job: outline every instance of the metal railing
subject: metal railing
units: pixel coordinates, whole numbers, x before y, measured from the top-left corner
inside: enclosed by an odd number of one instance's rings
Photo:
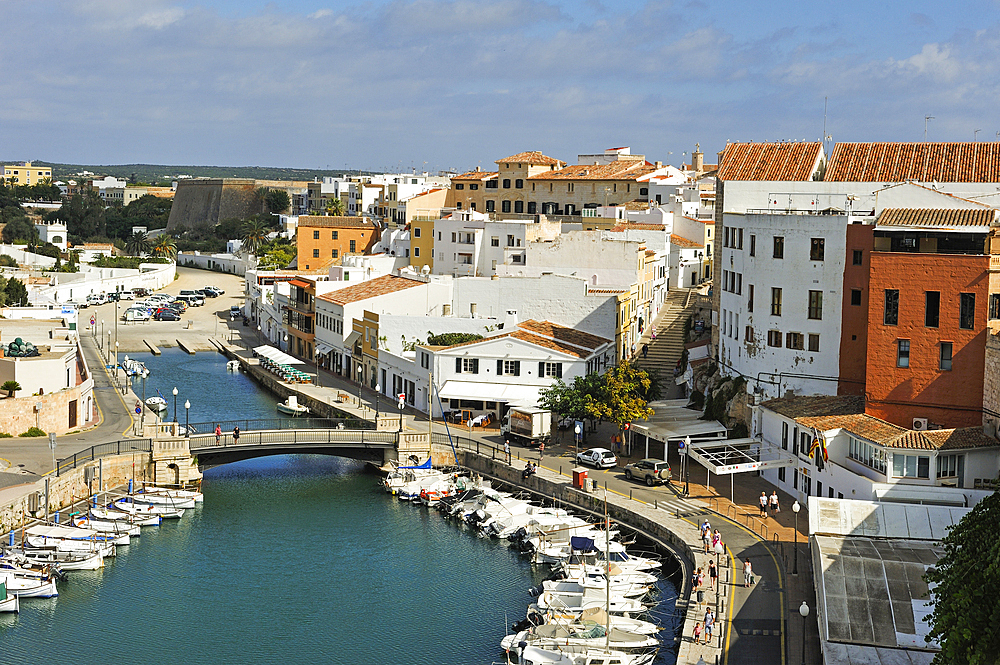
[[[105,456],[125,454],[132,452],[152,453],[153,439],[127,439],[95,445],[76,453],[70,457],[58,459],[56,463],[56,476],[61,475],[62,470],[74,469],[79,465]]]
[[[253,431],[243,434],[236,440],[231,433],[220,436],[217,443],[214,434],[199,434],[189,437],[189,445],[191,450],[219,449],[237,446],[280,444],[302,445],[307,444],[325,445],[340,444],[383,447],[396,445],[399,434],[394,431],[375,431],[368,429],[287,429],[285,430]]]
[[[231,433],[234,428],[238,426],[242,432],[261,430],[306,429],[336,429],[359,430],[372,430],[376,427],[373,422],[359,418],[272,418],[270,419],[240,419],[207,421],[191,423],[194,432],[200,434],[213,433],[217,424],[222,431]]]

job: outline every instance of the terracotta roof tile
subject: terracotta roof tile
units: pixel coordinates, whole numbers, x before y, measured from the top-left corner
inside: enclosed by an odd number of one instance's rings
[[[824,181],[871,182],[898,182],[909,180],[924,182],[962,182],[993,183],[1000,182],[1000,143],[971,142],[967,143],[838,143],[834,148],[824,177]]]
[[[527,320],[518,324],[519,328],[547,337],[562,341],[582,348],[595,349],[612,341],[610,340],[575,329],[544,321]]]
[[[318,296],[318,298],[340,305],[344,305],[418,286],[425,282],[392,275],[387,275],[362,282],[356,285],[344,288]]]
[[[530,176],[529,180],[592,180],[596,181],[609,180],[636,181],[642,177],[659,170],[656,166],[650,165],[642,160],[619,160],[608,164],[590,165],[573,165],[554,171],[548,171]]]
[[[470,180],[481,181],[493,179],[498,177],[499,172],[494,172],[478,170],[474,170],[451,178],[452,182],[459,180]]]
[[[298,221],[298,227],[350,228],[361,227],[374,228],[373,223],[360,216],[299,216]]]
[[[952,450],[1000,446],[1000,441],[993,437],[987,436],[980,427],[968,427],[964,428],[933,430],[925,432],[926,437],[940,450]]]
[[[878,226],[961,227],[979,226],[988,227],[996,218],[996,210],[988,208],[963,210],[953,209],[886,209],[882,211],[876,222]]]
[[[505,163],[526,163],[532,165],[561,166],[565,165],[565,162],[545,155],[539,151],[525,151],[503,159],[496,160],[496,164]]]
[[[690,249],[704,248],[703,244],[688,239],[676,234],[672,234],[670,237],[670,243],[681,248]]]
[[[864,413],[864,399],[859,396],[800,396],[775,399],[764,402],[762,406],[778,414],[793,418],[815,416],[848,415]]]
[[[714,218],[695,218],[688,216],[684,216],[684,218],[693,221],[705,224],[714,224]]]
[[[613,232],[623,232],[626,230],[641,230],[666,231],[667,226],[663,224],[649,223],[626,222],[615,225],[610,231]]]
[[[732,143],[727,146],[722,156],[718,179],[725,181],[731,180],[748,181],[806,181],[811,179],[817,167],[823,149],[819,142],[803,143]]]
[[[518,329],[483,339],[460,343],[446,347],[451,349],[483,343],[502,338],[514,338],[538,346],[581,358],[587,358],[600,346],[611,343],[611,341],[587,333],[548,322],[540,322],[529,320],[518,324]]]

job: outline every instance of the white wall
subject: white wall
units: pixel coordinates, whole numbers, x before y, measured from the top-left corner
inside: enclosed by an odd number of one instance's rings
[[[57,283],[53,285],[33,290],[29,294],[32,302],[39,303],[51,302],[60,303],[84,300],[87,295],[139,288],[154,290],[161,289],[173,282],[176,271],[176,264],[140,264],[140,270],[125,269],[97,268],[82,265],[80,273],[52,273],[51,277]]]
[[[602,239],[602,232],[576,231],[562,234],[553,242],[529,242],[526,253],[526,266],[498,266],[497,274],[501,276],[523,276],[536,277],[545,272],[554,272],[562,274],[575,274],[588,280],[591,287],[604,288],[628,288],[639,282],[638,267],[638,242]]]
[[[201,268],[201,269],[240,275],[245,275],[247,269],[253,265],[243,257],[239,257],[232,254],[202,254],[196,251],[189,253],[178,253],[177,260],[178,264],[182,266]]]

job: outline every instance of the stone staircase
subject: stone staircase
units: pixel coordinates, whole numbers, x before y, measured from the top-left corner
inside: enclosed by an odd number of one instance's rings
[[[665,389],[673,384],[673,370],[683,351],[684,345],[684,323],[693,312],[694,293],[689,297],[689,289],[677,289],[669,292],[665,301],[653,322],[653,326],[644,331],[637,348],[636,363],[639,367],[648,371],[658,371]],[[648,345],[647,357],[643,359],[641,351],[643,343]],[[657,340],[651,340],[651,332],[654,327],[657,332]],[[692,304],[685,306],[689,299]]]

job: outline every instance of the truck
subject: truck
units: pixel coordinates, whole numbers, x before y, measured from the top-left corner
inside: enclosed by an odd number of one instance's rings
[[[510,408],[501,421],[500,429],[501,435],[513,441],[521,441],[530,446],[536,446],[543,442],[548,442],[551,434],[552,420],[552,412],[542,409],[518,408]]]

